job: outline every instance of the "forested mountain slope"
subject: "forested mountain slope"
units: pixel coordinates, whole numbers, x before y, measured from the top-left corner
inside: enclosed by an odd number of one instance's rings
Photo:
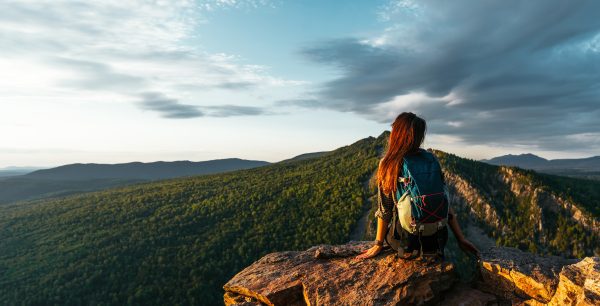
[[[222,286],[233,274],[263,255],[276,250],[303,249],[319,243],[344,243],[366,204],[363,184],[375,169],[385,139],[369,137],[314,159],[294,161],[247,170],[181,179],[174,179],[70,197],[59,200],[30,202],[0,208],[0,300],[12,304],[45,304],[68,305],[97,304],[172,305],[198,304],[203,305],[222,304]]]
[[[222,285],[235,273],[267,253],[286,250],[301,250],[321,243],[336,244],[346,242],[365,208],[374,205],[375,186],[366,184],[372,178],[390,132],[385,132],[377,138],[370,137],[315,158],[278,163],[258,168],[219,174],[167,180],[52,200],[27,202],[0,208],[0,300],[12,305],[31,304],[79,305],[86,304],[185,305],[222,305]],[[572,255],[589,254],[598,248],[597,234],[591,234],[597,226],[599,190],[594,182],[538,175],[534,172],[488,165],[436,151],[443,165],[461,221],[481,227],[501,244],[517,246],[539,252]],[[547,198],[556,199],[558,206]]]
[[[514,167],[497,166],[462,158],[440,151],[436,151],[445,172],[445,176],[454,197],[453,201],[463,218],[480,227],[500,245],[517,247],[536,253],[560,255],[568,257],[582,257],[586,255],[600,254],[600,182],[591,180],[563,177],[539,173]]]

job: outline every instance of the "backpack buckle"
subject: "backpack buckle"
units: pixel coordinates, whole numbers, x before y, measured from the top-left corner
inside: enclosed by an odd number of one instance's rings
[[[398,180],[401,184],[402,183],[405,187],[409,185],[411,180],[410,177],[399,177]]]

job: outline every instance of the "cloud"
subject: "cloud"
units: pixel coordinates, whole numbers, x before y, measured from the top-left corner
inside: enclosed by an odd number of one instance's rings
[[[204,0],[206,1],[201,1],[199,5],[204,9],[210,11],[218,9],[227,8],[243,9],[246,8],[259,8],[265,6],[274,6],[273,1],[269,0]]]
[[[155,111],[161,113],[161,116],[165,118],[178,119],[195,118],[204,116],[204,114],[199,110],[197,106],[189,105],[180,103],[178,100],[167,97],[159,93],[144,93],[142,97],[141,105],[143,109]]]
[[[187,104],[183,104],[177,99],[169,97],[161,93],[155,92],[148,92],[141,94],[141,100],[139,103],[142,109],[158,112],[163,118],[176,119],[184,119],[202,117],[220,117],[249,116],[267,114],[267,112],[264,108],[251,106],[231,105],[233,104],[203,106]]]
[[[318,108],[323,106],[323,104],[320,100],[316,99],[286,99],[282,100],[279,100],[275,101],[274,105],[277,106],[296,106],[308,108]]]
[[[600,11],[600,2],[596,1],[449,1],[392,1],[382,18],[391,24],[378,37],[349,37],[316,42],[301,49],[300,53],[311,61],[336,68],[340,76],[321,84],[312,91],[290,103],[308,107],[320,106],[346,112],[353,112],[378,122],[389,123],[402,111],[414,111],[425,117],[430,125],[429,132],[457,137],[468,144],[526,144],[544,149],[566,149],[562,144],[567,143],[587,149],[599,149],[600,115],[600,21],[596,12]],[[588,141],[572,141],[583,134]]]
[[[251,9],[272,5],[272,1],[249,0],[152,1],[143,0],[121,1],[92,1],[84,2],[64,0],[42,2],[0,2],[0,69],[5,70],[4,74],[12,74],[18,86],[0,88],[0,98],[22,95],[24,91],[37,93],[36,103],[80,99],[84,104],[87,97],[109,97],[119,101],[127,99],[142,109],[160,111],[166,118],[193,118],[212,115],[226,117],[231,115],[256,113],[263,108],[247,105],[231,107],[230,101],[243,99],[248,104],[259,102],[248,97],[271,92],[275,87],[296,86],[304,82],[279,78],[269,73],[269,67],[246,63],[245,59],[232,54],[210,53],[204,50],[197,36],[197,28],[206,25],[213,11],[231,9]],[[207,109],[206,114],[194,104],[208,100],[224,108]],[[140,96],[145,103],[138,103]],[[153,96],[146,93],[160,93]]]
[[[256,85],[256,84],[251,82],[245,81],[240,81],[236,82],[226,82],[220,83],[215,86],[217,88],[235,90],[241,90],[248,89]]]
[[[62,81],[61,84],[65,86],[70,87],[91,90],[123,90],[127,91],[132,88],[139,88],[145,85],[145,78],[117,72],[107,64],[99,62],[80,60],[65,58],[56,58],[48,60],[48,64],[53,64],[59,67],[66,68],[73,71],[76,77]]]
[[[267,113],[263,108],[251,106],[227,105],[219,105],[217,106],[208,106],[204,109],[211,111],[209,114],[214,117],[226,117],[248,115],[259,115]]]

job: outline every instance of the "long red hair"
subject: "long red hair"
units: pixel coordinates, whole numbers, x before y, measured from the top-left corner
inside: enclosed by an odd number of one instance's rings
[[[389,138],[385,155],[381,160],[377,172],[377,183],[386,195],[396,192],[398,175],[402,165],[403,157],[407,154],[416,152],[424,141],[426,126],[426,121],[411,112],[402,112],[395,120],[392,125],[392,129]]]

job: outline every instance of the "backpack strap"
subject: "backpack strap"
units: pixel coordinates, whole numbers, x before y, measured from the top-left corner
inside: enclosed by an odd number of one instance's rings
[[[405,178],[408,178],[408,182],[405,186],[406,190],[408,190],[410,194],[411,198],[411,199],[415,205],[422,207],[423,205],[423,197],[421,197],[421,193],[419,189],[417,184],[416,184],[408,166],[407,158],[403,158],[403,174]],[[418,215],[420,216],[416,216],[417,218],[421,218],[422,216]],[[417,213],[419,213],[418,210]]]

